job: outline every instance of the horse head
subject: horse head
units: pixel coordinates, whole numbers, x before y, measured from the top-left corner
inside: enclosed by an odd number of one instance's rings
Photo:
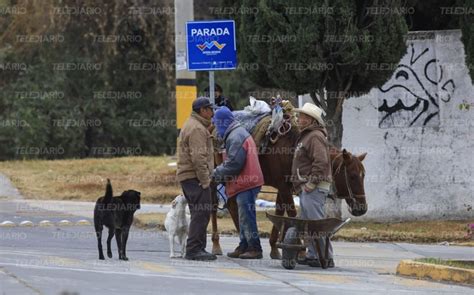
[[[367,211],[367,205],[364,187],[365,170],[362,162],[368,153],[364,153],[356,156],[343,149],[342,151],[338,151],[331,153],[333,179],[336,192],[336,197],[345,199],[350,213],[355,216],[359,216],[364,215]]]

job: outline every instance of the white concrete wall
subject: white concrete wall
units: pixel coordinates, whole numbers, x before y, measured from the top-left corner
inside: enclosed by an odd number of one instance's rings
[[[465,56],[460,31],[441,31],[409,34],[407,53],[400,62],[391,79],[381,87],[372,89],[370,93],[364,96],[350,98],[344,103],[343,120],[344,131],[342,145],[347,149],[356,153],[369,152],[364,162],[367,171],[365,186],[369,210],[363,218],[357,218],[383,221],[394,220],[474,218],[474,89],[465,62]],[[399,99],[405,107],[415,106],[418,98],[420,105],[412,110],[404,110],[399,108],[393,112],[379,109],[385,102],[388,107],[393,106]],[[469,111],[460,106],[470,104]],[[343,207],[343,216],[350,216]],[[426,111],[422,106],[426,101]]]

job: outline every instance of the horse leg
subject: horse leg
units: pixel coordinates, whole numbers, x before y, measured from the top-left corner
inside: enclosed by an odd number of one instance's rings
[[[230,214],[237,232],[238,233],[240,232],[239,221],[238,212],[238,208],[235,196],[234,198],[229,198],[227,201],[227,208]]]
[[[277,247],[276,248],[276,244],[278,237],[279,229],[274,226],[273,225],[269,241],[270,243],[271,248],[270,257],[273,259],[281,259],[281,255]],[[277,195],[275,213],[278,216],[283,216],[285,211],[284,204],[282,196],[280,189],[279,190]]]
[[[291,190],[288,186],[287,188],[280,190],[282,197],[285,211],[289,217],[296,217],[297,213],[293,198],[291,191]]]
[[[211,214],[212,226],[212,254],[217,255],[221,255],[223,254],[219,241],[219,234],[217,224],[217,209],[218,205],[217,194],[217,189],[214,185],[211,192],[212,196],[212,210]]]
[[[211,215],[212,223],[212,241],[213,245],[212,246],[212,254],[217,255],[222,255],[223,253],[220,245],[219,238],[219,234],[217,226],[217,212],[214,210],[213,210]]]

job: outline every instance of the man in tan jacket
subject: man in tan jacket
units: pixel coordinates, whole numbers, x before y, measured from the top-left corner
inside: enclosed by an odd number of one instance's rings
[[[329,152],[329,146],[324,122],[321,116],[323,111],[318,107],[310,103],[306,103],[302,108],[294,110],[299,113],[297,121],[300,129],[300,135],[297,141],[292,167],[292,179],[294,187],[300,198],[300,218],[316,220],[325,218],[324,206],[329,192],[332,180],[331,163]],[[318,267],[320,264],[314,245],[308,247],[308,252],[305,260],[298,260],[298,263]],[[329,260],[328,267],[334,267],[332,245],[329,243]],[[325,239],[319,237],[319,242],[323,249],[325,249]]]
[[[190,208],[191,218],[188,237],[186,247],[186,253],[185,258],[191,260],[215,260],[216,256],[205,251],[207,234],[207,227],[209,222],[212,207],[210,183],[211,179],[211,174],[214,168],[212,139],[210,134],[211,120],[214,114],[213,109],[214,107],[207,98],[201,97],[193,102],[193,111],[190,117],[184,124],[178,139],[178,148],[177,177]]]

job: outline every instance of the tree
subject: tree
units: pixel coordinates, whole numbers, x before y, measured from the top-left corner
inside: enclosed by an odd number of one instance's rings
[[[466,63],[470,73],[471,79],[474,80],[474,0],[433,0],[428,2],[417,0],[410,0],[407,5],[412,13],[406,14],[406,19],[410,30],[417,31],[444,30],[461,29],[462,33],[461,41],[463,42],[466,56]]]
[[[393,66],[383,66],[397,64],[406,51],[405,36],[407,32],[401,1],[380,1],[310,0],[298,1],[296,5],[290,6],[284,0],[264,1],[243,0],[234,6],[237,12],[234,16],[238,25],[238,44],[240,44],[240,62],[259,62],[258,71],[248,71],[254,81],[263,86],[276,86],[299,94],[310,93],[316,103],[325,110],[330,140],[335,146],[341,146],[343,128],[341,123],[343,102],[348,97],[362,95],[374,87],[383,84],[393,72]]]
[[[460,19],[460,25],[462,32],[462,39],[466,55],[466,63],[468,67],[472,82],[474,79],[474,0],[466,0],[464,4],[465,11],[471,13],[465,13]]]
[[[455,7],[461,5],[464,0],[432,0],[428,2],[420,0],[407,0],[407,10],[408,12],[405,16],[410,31],[417,31],[440,30],[455,29],[459,29],[459,23],[458,16],[453,14],[446,13],[448,7]]]
[[[86,0],[45,1],[6,0],[1,3],[11,11],[15,8],[26,13],[6,13],[0,15],[0,65],[21,63],[26,66],[18,70],[0,70],[0,122],[8,122],[7,126],[0,127],[0,159],[41,157],[52,158],[106,156],[100,150],[116,155],[126,155],[130,150],[136,154],[160,154],[173,152],[175,141],[174,109],[172,104],[174,85],[174,50],[172,0],[165,0],[155,4],[145,0],[119,0],[114,2]],[[17,147],[30,147],[41,148],[59,147],[65,152],[53,154],[18,154]],[[23,42],[23,36],[56,36],[59,42]],[[92,66],[92,70],[54,70],[54,64]],[[32,99],[31,93],[56,93],[60,96],[47,95]],[[27,122],[19,126],[11,126],[9,122]]]

